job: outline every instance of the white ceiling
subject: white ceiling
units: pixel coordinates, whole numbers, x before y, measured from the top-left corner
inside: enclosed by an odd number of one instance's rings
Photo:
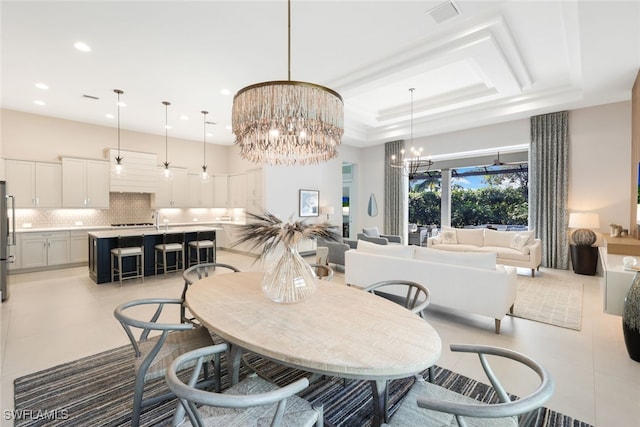
[[[523,118],[536,114],[627,100],[640,65],[640,0],[619,1],[455,1],[462,14],[438,24],[428,12],[443,1],[327,1],[293,0],[291,8],[291,79],[323,84],[341,93],[346,108],[343,143],[361,148],[411,136],[411,96],[408,88],[414,88],[413,136],[419,137]],[[230,128],[233,94],[244,86],[263,81],[287,79],[287,1],[117,1],[103,2],[1,1],[2,85],[0,94],[4,108],[114,127],[117,121],[104,116],[116,113],[115,88],[122,89],[121,128],[164,136],[165,100],[172,102],[168,110],[169,136],[203,141],[203,110],[209,110],[207,142],[229,145],[235,140]],[[79,40],[91,45],[91,53],[80,52],[72,46]],[[34,87],[37,82],[48,84],[47,91]],[[47,103],[43,106],[34,104],[35,99]],[[100,100],[84,98],[85,93]],[[226,88],[231,95],[220,94]]]

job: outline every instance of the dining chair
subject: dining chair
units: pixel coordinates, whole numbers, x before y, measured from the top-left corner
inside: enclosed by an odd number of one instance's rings
[[[388,299],[401,305],[424,318],[424,311],[430,302],[430,294],[428,288],[421,284],[412,281],[404,280],[388,280],[375,283],[363,289],[365,291]]]
[[[457,425],[461,427],[474,426],[480,427],[501,426],[529,426],[534,422],[539,408],[550,399],[554,391],[554,382],[548,371],[536,361],[525,355],[512,350],[493,346],[451,344],[450,349],[455,352],[476,353],[485,372],[495,391],[498,401],[494,403],[483,403],[427,381],[420,376],[411,388],[400,407],[391,418],[388,427],[413,425],[428,426]],[[530,369],[538,376],[539,384],[532,392],[522,398],[512,398],[492,370],[486,355],[510,359]]]
[[[186,413],[192,426],[223,427],[245,425],[284,426],[319,427],[323,425],[323,411],[321,405],[313,406],[307,401],[295,395],[310,385],[306,378],[302,378],[284,387],[280,387],[261,378],[254,374],[250,374],[244,379],[221,393],[196,389],[194,385],[206,361],[227,351],[227,344],[219,344],[188,352],[178,357],[172,362],[165,376],[168,387],[178,398],[179,403]],[[192,375],[184,380],[178,377],[178,372],[187,366],[195,366]]]
[[[144,283],[144,252],[143,235],[135,236],[118,236],[117,241],[117,247],[111,250],[111,281],[114,282],[117,274],[120,286],[122,286],[123,280],[128,279],[140,278]],[[122,263],[128,258],[133,258],[135,263],[133,269],[126,270]]]
[[[182,300],[178,299],[153,298],[129,301],[118,306],[114,311],[114,315],[124,329],[133,347],[135,354],[134,370],[135,374],[135,382],[131,426],[135,427],[139,425],[141,412],[144,407],[175,398],[174,394],[168,391],[159,395],[147,398],[143,398],[146,383],[154,379],[163,377],[171,362],[179,355],[197,349],[213,345],[213,340],[206,328],[186,322],[176,323],[161,323],[160,317],[167,306],[182,305]],[[219,355],[215,354],[208,360],[214,363],[215,376],[209,375],[209,368],[205,367],[204,380],[199,382],[196,386],[207,387],[214,385],[219,391]],[[141,320],[142,312],[152,312],[149,320]],[[149,337],[150,332],[160,333]],[[141,333],[136,337],[139,329]]]
[[[187,257],[188,259],[187,264],[190,266],[201,263],[201,261],[208,262],[216,262],[216,231],[213,230],[197,231],[196,240],[190,241],[187,246],[188,252]],[[201,255],[204,251],[204,260],[201,260]]]
[[[236,273],[241,271],[237,268],[229,264],[221,263],[217,263],[203,263],[192,266],[186,269],[183,273],[184,285],[181,297],[183,302],[180,309],[180,316],[181,322],[189,321],[190,322],[195,322],[195,317],[187,318],[186,313],[186,308],[184,304],[188,287],[196,281],[209,276],[210,271],[220,268],[226,269]]]
[[[165,277],[167,272],[176,272],[184,269],[185,262],[184,239],[185,233],[163,233],[163,243],[155,245],[154,251],[155,257],[155,273],[157,276],[159,268],[161,268]],[[171,253],[175,254],[175,263],[171,265],[168,264],[167,259],[167,255]]]

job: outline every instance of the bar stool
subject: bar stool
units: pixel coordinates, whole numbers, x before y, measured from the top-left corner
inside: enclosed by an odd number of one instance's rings
[[[200,264],[203,262],[216,262],[216,233],[213,229],[209,231],[198,231],[197,234],[196,240],[188,242],[188,263],[189,267],[196,264]],[[201,262],[201,251],[204,251],[204,258]],[[193,254],[193,250],[195,250],[195,257]]]
[[[136,236],[118,236],[117,247],[111,250],[111,281],[114,282],[116,273],[119,277],[119,282],[121,287],[123,280],[128,279],[141,278],[144,283],[144,255],[143,234]],[[123,265],[123,258],[134,257],[135,265],[135,269],[126,271]]]
[[[180,233],[163,233],[163,243],[155,245],[154,251],[155,265],[155,273],[157,276],[160,266],[163,270],[165,277],[167,272],[176,272],[184,269],[184,232]],[[175,253],[175,264],[169,265],[167,263],[167,253]],[[159,263],[159,255],[161,255]]]

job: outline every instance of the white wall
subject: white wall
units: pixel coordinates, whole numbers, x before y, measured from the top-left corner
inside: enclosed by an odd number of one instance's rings
[[[104,159],[104,149],[117,147],[117,132],[116,128],[78,122],[9,110],[2,110],[0,138],[2,158],[51,162],[59,162],[58,155],[87,158]],[[173,138],[169,134],[168,143],[168,159],[172,166],[187,168],[189,173],[197,173],[201,171],[203,156],[202,142]],[[121,130],[121,149],[158,154],[158,163],[165,161],[165,135],[155,135]],[[211,144],[207,144],[207,164],[209,173],[228,173],[228,147]],[[126,165],[126,159],[122,162]]]
[[[637,201],[629,199],[629,189],[632,173],[630,162],[631,154],[631,102],[623,102],[572,111],[569,116],[570,139],[569,166],[569,183],[568,206],[569,211],[586,211],[600,213],[600,232],[609,233],[609,223],[619,224],[633,232],[634,226],[628,223],[631,204]]]
[[[631,101],[571,111],[569,117],[569,180],[568,211],[592,211],[600,214],[601,232],[607,233],[610,223],[622,224],[627,229],[630,206],[636,200],[629,200],[631,140]],[[433,136],[413,140],[416,147],[423,147],[426,154],[433,155],[530,143],[530,121],[526,119]],[[363,166],[360,171],[362,177],[360,194],[376,194],[381,214],[375,218],[367,218],[365,206],[357,212],[361,215],[362,226],[378,226],[381,230],[383,225],[384,181],[383,173],[384,145],[362,149],[361,157]]]

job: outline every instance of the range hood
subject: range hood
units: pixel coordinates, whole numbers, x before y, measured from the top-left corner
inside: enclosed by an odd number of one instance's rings
[[[123,158],[122,163],[124,167],[124,171],[122,175],[115,174],[115,163],[114,159],[118,154],[118,150],[114,149],[105,149],[105,155],[112,164],[110,175],[110,192],[137,193],[156,193],[157,179],[157,154],[130,151],[120,150],[120,157]]]

